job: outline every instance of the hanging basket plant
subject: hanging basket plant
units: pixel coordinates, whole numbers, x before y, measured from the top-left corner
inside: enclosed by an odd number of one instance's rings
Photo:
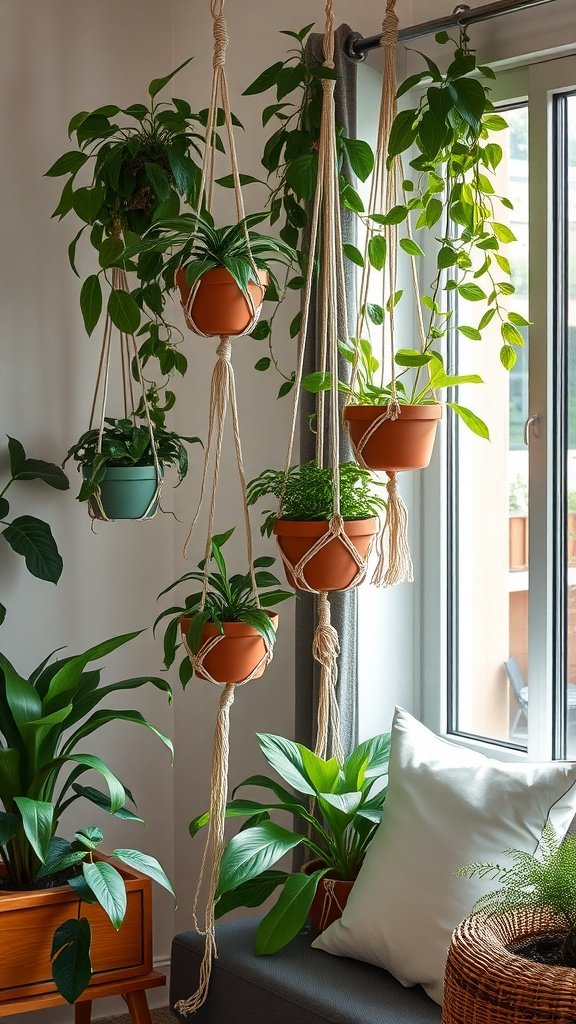
[[[164,662],[167,669],[173,664],[181,640],[188,656],[180,664],[180,679],[185,686],[194,672],[198,677],[222,684],[238,684],[262,676],[272,657],[278,623],[278,615],[267,610],[294,595],[280,588],[280,582],[268,569],[275,563],[271,556],[261,556],[253,561],[252,570],[244,575],[229,573],[222,549],[235,530],[231,529],[223,534],[212,537],[210,548],[210,571],[206,578],[204,560],[200,562],[196,571],[186,573],[164,590],[159,598],[184,583],[192,580],[203,585],[199,590],[187,596],[182,606],[169,608],[158,617],[153,627],[169,616],[164,639]]]
[[[267,512],[261,532],[269,537],[273,532],[277,539],[290,585],[299,589],[319,592],[345,590],[360,582],[360,570],[367,560],[378,529],[378,517],[385,508],[385,501],[374,489],[380,485],[374,483],[369,473],[352,462],[339,466],[341,534],[335,533],[327,543],[323,540],[330,530],[333,517],[334,481],[332,468],[320,468],[315,460],[283,471],[266,470],[248,485],[248,500],[251,505],[268,494],[282,500],[282,514]]]
[[[418,405],[401,405],[397,417],[392,419],[387,406],[348,405],[344,411],[344,420],[348,426],[353,447],[357,458],[371,470],[393,472],[422,469],[428,466],[431,459],[438,421],[441,416],[441,408],[438,404]]]

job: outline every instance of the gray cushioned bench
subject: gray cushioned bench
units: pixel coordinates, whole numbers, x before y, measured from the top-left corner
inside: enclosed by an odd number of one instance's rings
[[[218,959],[214,962],[209,995],[206,1002],[191,1020],[201,1024],[440,1024],[441,1010],[419,987],[406,989],[384,970],[351,959],[336,957],[311,948],[311,935],[300,935],[282,951],[271,956],[255,957],[254,938],[257,921],[243,919],[219,924],[217,928]],[[203,939],[194,932],[186,932],[175,936],[172,947],[170,1006],[189,995],[196,989],[203,950]]]

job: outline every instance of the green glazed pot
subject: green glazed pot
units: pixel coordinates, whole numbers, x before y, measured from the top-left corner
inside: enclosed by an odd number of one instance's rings
[[[156,491],[157,483],[156,467],[151,466],[108,467],[100,486],[100,499],[106,516],[110,519],[139,519],[143,517],[151,518],[158,509],[158,501],[147,511]],[[94,503],[93,508],[97,515],[97,507]]]

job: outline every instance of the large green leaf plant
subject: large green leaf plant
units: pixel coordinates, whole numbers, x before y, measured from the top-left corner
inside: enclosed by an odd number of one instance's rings
[[[0,853],[4,868],[4,888],[19,890],[43,887],[44,878],[61,875],[62,883],[71,886],[84,904],[98,902],[117,930],[122,924],[126,907],[125,881],[113,863],[93,857],[104,837],[98,827],[78,827],[71,842],[58,835],[61,815],[82,799],[115,817],[134,822],[142,821],[125,803],[134,801],[130,791],[101,757],[85,750],[84,741],[109,723],[130,722],[151,731],[173,753],[171,741],[138,711],[110,706],[107,698],[151,684],[168,695],[171,701],[171,688],[165,680],[151,676],[130,678],[102,686],[100,669],[88,667],[135,638],[139,633],[128,633],[103,642],[78,655],[54,661],[49,654],[27,679],[18,673],[6,656],[0,653]],[[52,948],[54,982],[65,999],[74,1003],[91,979],[90,924],[81,913],[57,927]],[[112,855],[127,865],[138,869],[172,892],[171,884],[156,859],[132,849],[115,849]],[[99,774],[105,786],[104,790],[84,784],[83,777],[87,772]]]
[[[301,744],[270,734],[256,734],[263,755],[280,780],[259,774],[251,776],[237,786],[226,808],[226,817],[247,819],[240,832],[229,841],[223,853],[215,899],[216,918],[240,906],[259,907],[279,886],[282,890],[276,903],[259,924],[256,937],[256,954],[270,954],[282,948],[302,929],[308,915],[319,881],[325,876],[354,881],[359,871],[368,846],[381,819],[385,804],[390,738],[388,733],[363,741],[340,766],[335,758],[323,759]],[[279,860],[298,846],[304,846],[319,864],[310,874],[272,869]],[[280,812],[298,820],[299,825],[286,828],[272,821],[271,813]],[[264,790],[269,795],[261,801],[247,797],[236,797],[236,793],[243,788]],[[207,811],[193,820],[188,828],[192,837],[210,820]]]

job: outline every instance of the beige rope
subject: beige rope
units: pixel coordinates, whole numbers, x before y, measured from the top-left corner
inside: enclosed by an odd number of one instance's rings
[[[313,657],[321,666],[321,683],[319,689],[317,732],[315,752],[320,758],[326,758],[328,749],[328,736],[330,731],[332,744],[331,755],[341,763],[345,760],[340,738],[340,716],[336,691],[338,671],[338,659],[340,651],[339,639],[336,629],[331,625],[330,606],[327,593],[322,591],[318,596],[317,605],[318,624],[314,635],[312,649]]]
[[[392,586],[400,583],[413,581],[413,566],[407,537],[408,515],[406,506],[399,494],[396,472],[390,472],[387,484],[388,497],[387,512],[384,530],[379,533],[376,544],[378,559],[371,582],[377,586]]]
[[[333,903],[336,906],[341,917],[344,909],[340,904],[336,894],[336,879],[324,878],[319,881],[324,889],[324,897],[320,917],[320,931],[324,931],[328,925],[329,917]]]
[[[144,513],[133,521],[141,521],[153,518],[159,509],[163,482],[163,473],[158,458],[155,437],[137,345],[134,336],[119,332],[120,340],[120,353],[125,417],[128,418],[127,404],[130,397],[132,403],[131,414],[134,420],[135,403],[130,368],[131,361],[130,348],[132,349],[132,358],[137,369],[137,374],[150,440],[153,463],[156,473],[156,486],[155,491]],[[93,429],[99,393],[101,395],[100,414],[98,432],[97,453],[101,453],[104,433],[109,386],[111,359],[111,344],[113,324],[108,312],[105,321],[97,378],[90,412],[89,429]],[[94,495],[88,502],[88,511],[91,518],[107,522],[111,522],[104,509],[99,485]],[[130,292],[126,272],[119,268],[112,268],[112,289]]]
[[[212,677],[205,666],[205,659],[225,637],[224,635],[209,637],[195,653],[191,650],[186,637],[183,632],[182,640],[194,672],[202,678],[216,685],[222,685],[222,681]],[[273,658],[273,650],[266,638],[262,637],[265,650],[258,662],[246,677],[231,685],[240,686],[251,681],[259,675],[260,670],[268,666]]]
[[[235,684],[228,684],[221,694],[214,736],[212,765],[210,787],[211,797],[207,839],[204,850],[193,905],[193,919],[196,930],[205,937],[205,948],[200,970],[199,987],[192,997],[177,1002],[175,1009],[179,1013],[186,1016],[198,1010],[207,998],[213,958],[217,957],[214,928],[215,924],[214,900],[218,881],[220,863],[224,845],[224,830],[228,783],[229,741],[229,727],[230,709],[235,697]],[[203,926],[199,924],[197,913],[200,896],[210,863],[209,888],[205,906]]]

